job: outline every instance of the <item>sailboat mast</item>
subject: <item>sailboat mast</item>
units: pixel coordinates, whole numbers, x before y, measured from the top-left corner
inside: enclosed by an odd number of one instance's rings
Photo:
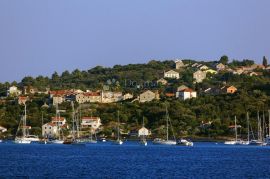
[[[257,111],[257,115],[258,125],[258,135],[257,133],[258,137],[258,140],[260,140],[260,120],[259,111]]]
[[[119,114],[119,110],[118,112],[118,140],[120,140],[120,127]]]
[[[72,125],[73,123],[72,128],[72,136],[74,141],[75,139],[75,125],[74,127],[75,120],[74,122],[75,118],[74,120],[75,117],[74,106],[73,100],[71,103],[72,109]]]
[[[169,139],[169,135],[168,132],[169,134],[169,130],[168,117],[168,111],[166,106],[166,115],[167,129],[167,142]]]
[[[247,114],[247,122],[248,136],[247,135],[248,138],[248,143],[250,141],[250,137],[249,124],[249,113],[247,112],[246,116]]]
[[[26,103],[24,106],[24,111],[23,124],[23,137],[27,136],[26,135],[26,116],[27,118],[26,109]]]
[[[262,124],[263,122],[262,127],[262,138],[264,141],[265,135],[265,114],[263,109],[263,117]]]
[[[236,115],[235,117],[235,141],[239,140],[237,138],[237,128],[236,119]]]

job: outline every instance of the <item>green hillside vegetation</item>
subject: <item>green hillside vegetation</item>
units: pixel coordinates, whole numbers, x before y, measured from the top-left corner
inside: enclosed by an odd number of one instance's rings
[[[129,131],[133,129],[137,129],[141,126],[143,115],[145,118],[146,127],[152,130],[153,136],[161,136],[165,134],[165,107],[168,107],[174,130],[178,137],[211,137],[232,136],[233,133],[229,126],[234,124],[234,116],[237,116],[238,122],[242,127],[240,132],[244,137],[247,132],[246,117],[246,113],[249,112],[253,129],[256,129],[257,111],[264,112],[268,120],[268,111],[270,104],[270,72],[258,70],[258,72],[262,72],[262,76],[237,75],[227,72],[222,72],[215,75],[208,74],[207,78],[201,83],[197,84],[193,83],[192,73],[197,70],[189,66],[180,70],[180,79],[168,79],[169,84],[165,86],[156,83],[157,80],[163,77],[163,72],[171,69],[175,69],[174,61],[157,61],[153,60],[146,64],[115,65],[112,69],[98,66],[87,71],[74,70],[72,73],[66,71],[61,74],[55,73],[50,77],[39,76],[35,78],[31,77],[25,77],[21,82],[17,82],[0,84],[0,96],[2,96],[0,104],[0,125],[8,128],[8,132],[3,135],[7,136],[14,135],[16,132],[20,118],[23,113],[23,106],[16,104],[16,98],[10,97],[5,98],[7,87],[12,85],[23,86],[31,86],[44,91],[47,87],[52,90],[61,89],[101,90],[106,87],[113,91],[120,91],[133,93],[135,96],[143,91],[147,89],[154,89],[159,91],[161,95],[161,100],[144,103],[125,101],[120,103],[104,104],[85,104],[81,106],[82,116],[99,116],[102,120],[103,128],[102,133],[109,135],[113,132],[117,118],[117,110],[120,110],[120,118],[124,131]],[[32,133],[41,135],[42,114],[44,118],[44,123],[49,122],[51,117],[55,115],[55,107],[51,105],[49,108],[43,107],[44,102],[50,103],[48,95],[42,94],[31,96],[31,101],[27,102],[28,124],[32,126]],[[165,92],[175,92],[176,88],[183,84],[193,89],[198,92],[198,98],[182,101],[178,99],[165,97]],[[225,83],[237,87],[238,91],[234,94],[225,94],[213,95],[203,93],[204,89],[223,86]],[[58,106],[59,108],[67,111],[60,116],[66,117],[69,123],[71,123],[72,114],[70,102],[66,102]],[[235,60],[227,65],[233,68],[238,66],[249,65],[255,63],[251,60],[237,61]],[[183,60],[185,64],[191,64],[196,62],[193,60]],[[210,66],[214,66],[215,62],[199,62]],[[223,57],[221,62],[228,63],[228,61]],[[202,121],[210,124],[202,125]]]

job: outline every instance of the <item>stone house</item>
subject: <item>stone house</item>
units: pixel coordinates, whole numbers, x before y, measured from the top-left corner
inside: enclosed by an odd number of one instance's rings
[[[182,100],[191,99],[192,98],[196,98],[197,96],[197,92],[192,90],[193,89],[188,88],[186,89],[185,89],[181,91],[179,91],[179,96],[178,94],[179,97],[178,98]]]
[[[182,68],[186,66],[185,65],[182,60],[177,60],[179,59],[175,60],[175,67],[177,70]]]
[[[172,70],[165,72],[164,73],[164,78],[170,78],[179,79],[180,78],[179,73]]]
[[[163,78],[162,78],[158,80],[157,79],[157,84],[160,84],[165,85],[169,82]]]
[[[193,78],[194,78],[196,83],[201,83],[206,77],[206,72],[199,70],[193,73]]]
[[[149,102],[153,100],[158,100],[160,99],[159,94],[156,90],[156,92],[153,92],[149,90],[148,90],[144,92],[139,95],[139,101],[140,103]]]

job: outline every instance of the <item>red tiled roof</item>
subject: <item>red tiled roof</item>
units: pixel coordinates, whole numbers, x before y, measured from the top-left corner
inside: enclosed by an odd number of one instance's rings
[[[47,123],[47,125],[51,126],[55,126],[57,125],[51,122],[49,123]]]
[[[170,97],[174,97],[176,95],[173,93],[165,93],[165,96]]]

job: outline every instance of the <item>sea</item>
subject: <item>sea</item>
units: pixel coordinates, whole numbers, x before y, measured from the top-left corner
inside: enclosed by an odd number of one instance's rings
[[[93,144],[81,145],[25,144],[14,144],[9,142],[0,143],[0,178],[96,178],[192,178],[253,178],[270,178],[270,146],[258,147],[260,146],[231,146],[220,143],[195,142],[193,147],[153,145],[149,142],[149,146],[143,146],[136,142],[126,142],[121,146],[113,144],[109,142]]]

